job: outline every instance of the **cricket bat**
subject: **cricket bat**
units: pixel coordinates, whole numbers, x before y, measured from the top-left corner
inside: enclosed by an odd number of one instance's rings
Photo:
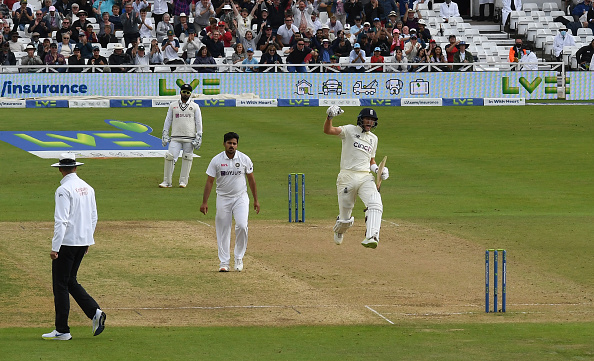
[[[379,191],[381,186],[382,180],[381,175],[384,168],[387,160],[387,156],[385,156],[378,166],[378,169],[376,177],[376,186],[378,191]]]

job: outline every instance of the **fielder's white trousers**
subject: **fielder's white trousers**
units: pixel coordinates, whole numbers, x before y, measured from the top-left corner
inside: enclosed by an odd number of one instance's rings
[[[383,211],[383,206],[380,194],[377,189],[373,173],[368,172],[341,170],[337,178],[337,190],[339,209],[339,219],[344,221],[349,220],[356,201],[357,195],[362,200],[368,210],[367,214],[372,218],[366,223],[367,229],[366,236],[374,236],[379,237],[379,231],[381,227],[381,215]]]
[[[218,248],[218,254],[220,261],[220,266],[229,266],[230,262],[230,244],[232,219],[235,218],[235,243],[234,256],[236,260],[242,260],[246,251],[248,239],[248,229],[249,197],[246,191],[238,197],[227,197],[217,195],[216,204],[216,216],[215,220]]]

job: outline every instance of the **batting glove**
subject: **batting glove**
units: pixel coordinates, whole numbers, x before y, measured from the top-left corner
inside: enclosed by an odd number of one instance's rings
[[[341,114],[345,112],[337,105],[333,105],[329,107],[326,112],[328,116],[328,118],[332,119],[332,118]]]
[[[384,167],[381,174],[381,179],[384,180],[388,179],[389,177],[389,172],[387,167]]]
[[[171,139],[167,132],[165,130],[162,135],[162,146],[164,147],[169,143]]]
[[[201,146],[202,139],[202,135],[201,134],[197,134],[195,138],[193,139],[191,143],[195,150],[199,150]]]

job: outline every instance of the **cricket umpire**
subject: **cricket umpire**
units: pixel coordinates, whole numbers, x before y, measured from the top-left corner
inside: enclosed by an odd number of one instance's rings
[[[187,185],[194,155],[193,150],[200,148],[202,141],[202,118],[201,111],[198,105],[191,100],[192,88],[190,84],[183,84],[180,90],[180,100],[170,103],[164,124],[164,128],[162,134],[162,145],[165,146],[169,143],[169,148],[165,155],[164,168],[164,181],[158,185],[162,188],[168,188],[172,187],[172,176],[175,164],[181,151],[183,150],[182,161],[179,183],[179,188],[185,188]],[[171,136],[168,134],[171,128]]]
[[[55,193],[55,217],[54,233],[50,255],[52,262],[52,273],[55,313],[55,330],[41,336],[45,339],[58,340],[71,340],[71,336],[68,321],[71,295],[84,312],[87,317],[93,321],[92,331],[95,337],[104,330],[106,315],[96,302],[77,281],[77,273],[83,258],[88,251],[89,247],[94,244],[94,233],[98,217],[97,212],[94,189],[77,175],[77,167],[84,164],[76,161],[75,153],[62,153],[59,158],[59,162],[51,165],[58,168],[63,177]]]
[[[374,109],[368,108],[362,109],[357,118],[357,125],[350,124],[338,127],[332,125],[333,118],[345,112],[339,107],[334,105],[327,108],[327,117],[324,124],[324,133],[339,136],[342,140],[342,147],[340,167],[340,172],[337,178],[337,189],[339,209],[339,214],[334,229],[334,240],[339,246],[342,242],[344,233],[354,224],[354,219],[351,215],[357,196],[363,201],[366,207],[366,235],[361,245],[368,248],[376,248],[378,244],[383,208],[381,197],[375,183],[373,173],[378,173],[378,167],[375,161],[375,157],[378,144],[378,137],[371,132],[378,125],[378,116]],[[389,177],[388,168],[384,167],[381,175],[382,181]]]
[[[252,193],[255,211],[259,214],[260,206],[258,200],[256,183],[253,172],[253,163],[247,155],[237,150],[239,135],[233,132],[224,134],[223,144],[226,150],[213,157],[206,171],[208,177],[205,186],[203,196],[203,202],[200,208],[201,212],[206,215],[208,211],[208,200],[216,178],[216,216],[215,221],[218,249],[218,254],[220,262],[219,272],[228,272],[230,260],[230,242],[232,218],[235,217],[235,232],[236,236],[234,253],[235,261],[235,271],[243,271],[243,258],[247,249],[248,232],[249,198],[247,192],[246,177]]]

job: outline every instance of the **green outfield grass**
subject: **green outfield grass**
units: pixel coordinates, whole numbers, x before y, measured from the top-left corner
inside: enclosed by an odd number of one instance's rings
[[[525,107],[501,107],[377,108],[380,119],[376,134],[380,137],[377,159],[387,155],[390,178],[381,185],[385,219],[409,221],[467,239],[484,248],[505,248],[518,264],[537,266],[592,291],[593,280],[594,220],[593,154],[594,106],[529,106]],[[58,359],[67,356],[109,355],[109,359],[280,359],[459,360],[523,360],[594,359],[594,324],[591,315],[578,324],[454,324],[424,323],[381,327],[373,326],[263,328],[112,328],[108,334],[86,342],[85,335],[66,345],[43,344],[38,335],[47,329],[0,329],[0,349],[10,359]],[[306,207],[309,220],[333,219],[337,213],[335,181],[339,166],[340,138],[322,134],[325,108],[203,108],[204,140],[187,189],[158,189],[157,184],[162,181],[163,159],[88,159],[78,173],[96,189],[100,220],[214,220],[214,211],[203,217],[199,212],[206,170],[210,158],[222,150],[222,135],[229,130],[240,133],[239,149],[249,155],[254,162],[262,210],[258,218],[270,221],[287,217],[287,173],[300,172],[306,173]],[[38,158],[4,143],[0,143],[0,221],[51,221],[53,216],[53,195],[61,177],[50,161]],[[140,122],[152,126],[154,135],[160,137],[166,108],[142,109],[3,109],[0,115],[0,130],[112,130],[103,119]],[[0,326],[2,307],[17,307],[2,303],[2,294],[24,287],[8,280],[0,284]],[[346,113],[335,119],[335,126],[354,122],[360,108],[346,108]],[[587,292],[582,299],[567,302],[593,303],[594,294]],[[3,261],[0,265],[0,278],[11,273]]]

